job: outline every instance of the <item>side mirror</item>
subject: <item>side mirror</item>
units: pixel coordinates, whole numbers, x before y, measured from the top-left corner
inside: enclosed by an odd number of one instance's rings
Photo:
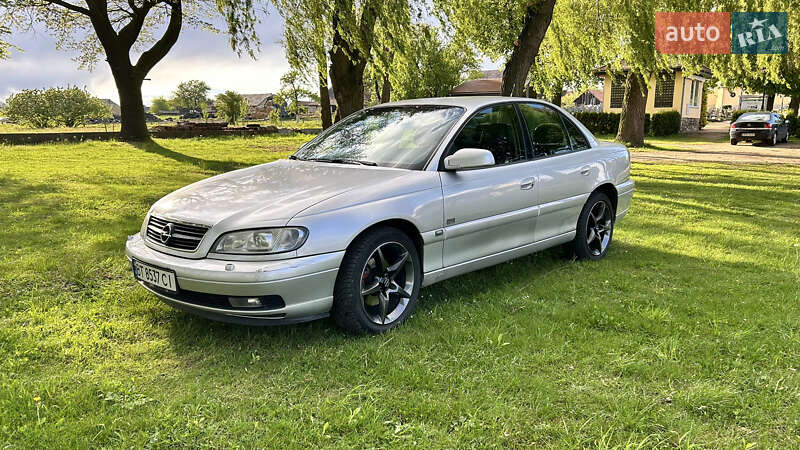
[[[444,159],[444,166],[446,170],[457,170],[472,169],[493,166],[495,162],[493,155],[489,150],[474,148],[463,148],[458,150],[453,154]]]

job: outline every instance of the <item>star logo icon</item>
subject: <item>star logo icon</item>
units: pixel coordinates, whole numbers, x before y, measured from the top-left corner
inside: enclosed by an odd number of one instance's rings
[[[754,19],[754,20],[748,24],[752,27],[750,28],[753,29],[759,27],[763,27],[765,22],[767,22],[767,19],[759,20],[755,18]]]

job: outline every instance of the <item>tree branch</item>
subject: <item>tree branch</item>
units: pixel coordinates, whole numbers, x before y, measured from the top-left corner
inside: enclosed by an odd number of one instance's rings
[[[63,7],[74,12],[77,12],[85,15],[90,16],[91,14],[90,10],[77,5],[72,4],[61,0],[49,0],[46,2],[53,4]]]
[[[142,79],[159,61],[165,57],[168,52],[178,40],[182,24],[182,7],[181,0],[167,0],[166,2],[171,8],[170,19],[166,30],[163,36],[148,50],[142,53],[134,68],[134,69]]]

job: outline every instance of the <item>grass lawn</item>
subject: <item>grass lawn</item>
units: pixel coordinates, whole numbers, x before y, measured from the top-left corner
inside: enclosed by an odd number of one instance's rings
[[[98,124],[92,124],[76,127],[32,128],[16,124],[8,123],[0,123],[0,133],[58,133],[81,132],[96,132],[101,131],[116,132],[120,131],[120,123]],[[293,119],[285,120],[281,120],[274,124],[280,128],[306,129],[321,128],[321,120],[318,118],[301,118],[298,122]],[[149,123],[147,127],[152,128],[156,126],[172,126],[177,124],[177,122],[183,120],[178,116],[162,116],[163,122]],[[244,126],[248,124],[259,124],[262,126],[273,125],[273,123],[265,120],[254,121],[244,121],[236,126]],[[192,119],[193,122],[202,122],[202,119]],[[172,118],[172,121],[167,121],[166,118]]]
[[[216,173],[281,157],[308,138],[292,137],[165,140],[138,146],[112,142],[0,147],[0,447],[369,447],[413,446],[458,448],[471,446],[642,447],[786,448],[800,446],[800,166],[634,165],[637,192],[629,216],[619,223],[608,258],[600,262],[570,262],[552,250],[424,288],[417,312],[405,326],[381,336],[362,338],[345,335],[326,321],[275,328],[254,328],[210,322],[169,308],[135,284],[122,251],[126,236],[136,232],[151,203],[174,189]]]

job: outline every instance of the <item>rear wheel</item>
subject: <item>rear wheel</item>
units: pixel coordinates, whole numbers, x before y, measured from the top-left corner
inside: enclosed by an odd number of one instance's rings
[[[774,146],[776,145],[778,141],[777,136],[777,132],[773,132],[771,138],[772,139],[768,141],[769,145]]]
[[[738,142],[736,139],[731,139],[730,142],[731,145],[736,146]]]
[[[613,233],[614,217],[615,219],[613,206],[608,196],[600,192],[595,192],[589,198],[583,208],[579,217],[575,238],[572,244],[574,255],[579,259],[585,259],[598,260],[604,257],[610,245]]]
[[[332,317],[340,327],[357,334],[378,334],[395,327],[407,319],[413,311],[418,297],[422,277],[420,256],[411,238],[401,231],[394,228],[385,227],[371,230],[356,240],[346,252],[335,284]]]

